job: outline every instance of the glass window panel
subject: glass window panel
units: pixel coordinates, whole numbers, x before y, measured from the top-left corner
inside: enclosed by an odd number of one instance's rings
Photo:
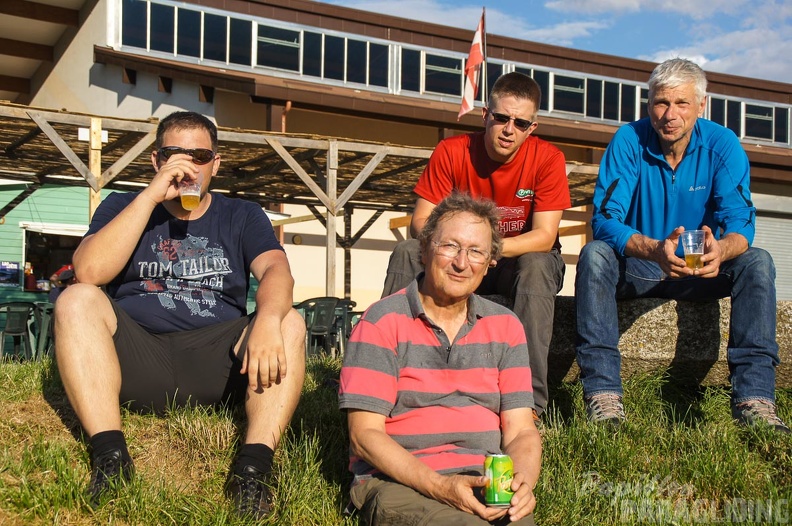
[[[619,120],[619,93],[620,91],[618,83],[610,82],[604,82],[604,93],[603,116],[604,119],[615,120]]]
[[[138,0],[124,0],[122,4],[122,45],[136,47],[146,49],[147,9],[147,4]]]
[[[710,116],[710,120],[721,125],[725,125],[726,121],[726,103],[725,99],[711,97],[709,98]]]
[[[425,91],[450,95],[461,96],[462,84],[461,85],[462,73],[462,60],[456,58],[433,55],[427,53],[425,58],[426,62],[425,73]]]
[[[366,84],[366,66],[367,62],[366,51],[367,46],[366,42],[357,40],[347,39],[347,57],[346,61],[347,67],[347,81],[362,84]]]
[[[252,21],[236,19],[232,18],[230,22],[230,39],[229,60],[231,63],[249,66],[252,66]]]
[[[584,87],[585,79],[564,76],[560,75],[555,75],[554,80],[554,110],[583,114],[584,110],[584,96],[585,92]]]
[[[539,86],[541,90],[542,96],[540,106],[540,110],[545,110],[545,111],[549,109],[549,96],[548,98],[549,90],[549,72],[538,70],[533,70],[533,77]]]
[[[480,88],[478,95],[477,100],[481,101],[488,100],[489,93],[491,92],[494,85],[497,80],[503,73],[503,65],[501,64],[486,62],[486,69],[487,74],[486,83],[487,81],[486,93]],[[480,77],[479,81],[480,87],[484,81],[484,79]]]
[[[227,33],[227,17],[209,14],[204,14],[204,24],[203,59],[226,62]]]
[[[643,118],[648,117],[648,97],[649,92],[647,88],[641,88],[640,91],[639,114],[639,118]]]
[[[388,87],[389,59],[388,46],[379,44],[369,43],[369,56],[368,60],[369,70],[369,76],[368,83],[373,86]]]
[[[257,64],[262,66],[295,71],[299,71],[299,51],[300,47],[299,38],[299,32],[285,29],[262,25],[258,25]]]
[[[733,131],[738,137],[742,137],[741,122],[741,104],[739,101],[727,100],[727,113],[726,126]]]
[[[339,80],[344,81],[344,68],[345,38],[325,35],[324,48],[324,78]]]
[[[627,84],[621,86],[621,105],[620,120],[623,122],[631,122],[635,120],[636,113],[635,109],[636,103],[636,86],[632,85],[625,85]]]
[[[303,32],[303,74],[321,78],[322,34],[309,32]]]
[[[402,49],[401,72],[401,89],[416,92],[420,92],[420,51],[409,49]]]
[[[167,6],[156,4],[151,4],[151,38],[151,50],[173,53],[174,49],[174,24],[175,16],[174,14],[175,8],[171,6]]]
[[[602,118],[602,90],[603,80],[587,79],[586,84],[586,116],[596,118]]]
[[[775,108],[775,119],[774,126],[775,124],[774,141],[776,142],[785,144],[789,143],[789,110],[786,108]]]
[[[200,42],[201,20],[201,12],[183,9],[177,9],[178,20],[177,43],[177,54],[187,56],[196,57],[200,57]]]
[[[773,139],[773,108],[768,106],[763,106],[752,104],[746,104],[745,109],[745,136],[750,137],[771,140]]]

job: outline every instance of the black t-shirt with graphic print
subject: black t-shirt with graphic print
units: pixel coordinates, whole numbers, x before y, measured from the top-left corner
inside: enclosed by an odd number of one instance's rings
[[[264,211],[257,204],[212,193],[212,203],[202,218],[188,221],[175,218],[161,204],[155,208],[126,268],[107,285],[107,293],[137,322],[151,333],[164,333],[194,329],[245,316],[251,262],[259,255],[270,250],[283,250]],[[135,193],[113,193],[108,196],[97,209],[86,235],[94,234],[120,213],[139,194]]]

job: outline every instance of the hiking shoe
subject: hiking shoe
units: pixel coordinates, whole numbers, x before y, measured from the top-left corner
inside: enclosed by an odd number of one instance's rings
[[[784,433],[790,433],[790,428],[776,415],[776,407],[774,403],[768,400],[762,399],[751,399],[732,405],[732,416],[739,424],[748,426],[767,425],[773,427],[776,431]]]
[[[253,466],[247,465],[242,470],[242,474],[231,473],[226,486],[226,492],[235,505],[237,514],[242,517],[251,517],[257,519],[263,519],[271,513],[271,496],[265,474]]]
[[[131,480],[134,474],[134,465],[132,460],[124,457],[120,449],[112,449],[92,459],[92,472],[88,492],[91,504],[95,507],[98,506],[102,498],[108,491],[115,490],[121,485],[125,484]]]
[[[620,395],[609,393],[602,393],[584,399],[587,415],[590,421],[595,422],[602,422],[610,424],[616,427],[626,420],[622,398]]]

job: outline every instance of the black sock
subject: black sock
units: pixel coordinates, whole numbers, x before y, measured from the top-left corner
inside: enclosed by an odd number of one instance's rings
[[[123,459],[130,460],[131,458],[128,451],[127,446],[123,432],[119,430],[112,430],[98,433],[92,436],[89,441],[91,453],[91,458],[94,459],[98,456],[111,450],[117,449],[121,450]]]
[[[247,466],[252,466],[267,476],[271,475],[274,452],[271,448],[263,444],[257,443],[252,444],[243,444],[240,449],[234,471],[237,474],[241,474],[242,469]]]

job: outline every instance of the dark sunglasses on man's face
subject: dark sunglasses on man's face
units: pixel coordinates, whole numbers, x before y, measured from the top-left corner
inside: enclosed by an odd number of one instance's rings
[[[492,116],[495,121],[501,124],[507,125],[510,120],[514,120],[514,126],[521,131],[525,131],[532,126],[533,122],[529,120],[517,118],[513,118],[507,115],[487,110],[487,113]]]
[[[214,151],[202,148],[190,149],[174,146],[160,148],[157,152],[162,162],[167,161],[172,155],[181,154],[189,155],[195,164],[202,165],[209,163],[214,159],[216,155]]]

